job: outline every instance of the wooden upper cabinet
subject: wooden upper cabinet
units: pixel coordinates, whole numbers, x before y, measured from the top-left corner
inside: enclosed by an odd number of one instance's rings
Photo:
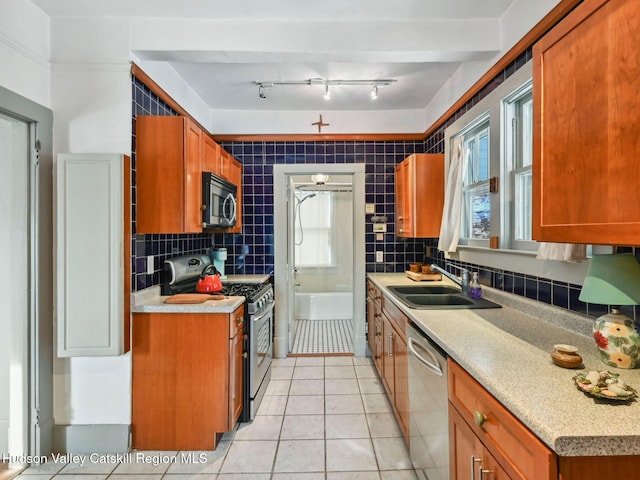
[[[136,120],[136,145],[137,233],[198,233],[202,231],[202,138],[204,134],[196,124],[186,117],[172,116],[138,116]]]
[[[396,167],[396,236],[410,238],[429,238],[439,236],[444,199],[444,156],[440,154],[415,154],[410,156]]]
[[[221,165],[220,146],[210,137],[206,133],[203,136],[203,153],[202,168],[204,172],[211,172],[218,175],[221,175]]]
[[[636,41],[640,25],[640,3],[636,0],[586,0],[536,44],[533,51],[534,92],[533,239],[542,241],[627,245],[640,245],[640,120],[640,97],[637,92],[640,75],[640,42]]]
[[[232,228],[227,229],[224,231],[231,233],[240,233],[242,230],[242,164],[221,148],[224,153],[221,168],[223,178],[227,179],[228,181],[237,186],[237,195],[236,199],[237,203],[236,208],[236,225]]]

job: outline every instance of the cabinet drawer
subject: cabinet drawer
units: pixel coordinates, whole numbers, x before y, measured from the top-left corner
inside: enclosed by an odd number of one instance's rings
[[[406,342],[406,335],[405,330],[406,328],[407,318],[395,304],[384,295],[382,298],[382,310],[386,315],[390,322],[395,328],[399,336]]]
[[[382,296],[380,291],[371,281],[367,281],[367,297],[378,303],[380,303],[381,297]]]
[[[229,323],[229,337],[230,339],[234,338],[237,334],[243,330],[244,326],[244,304],[235,310],[229,317],[230,322]]]
[[[453,361],[449,360],[449,400],[485,446],[507,472],[511,478],[545,480],[557,477],[557,459],[554,453],[547,447],[516,418],[463,369]]]

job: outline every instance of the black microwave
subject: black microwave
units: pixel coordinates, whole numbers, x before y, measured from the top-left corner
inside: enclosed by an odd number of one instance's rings
[[[235,226],[237,214],[237,186],[215,174],[210,172],[203,172],[202,176],[203,182],[203,228],[226,228]]]

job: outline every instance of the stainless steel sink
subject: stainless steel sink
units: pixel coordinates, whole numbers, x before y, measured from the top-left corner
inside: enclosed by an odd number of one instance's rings
[[[430,294],[453,294],[460,293],[460,289],[451,286],[441,285],[412,285],[410,286],[391,286],[387,288],[394,293],[402,295]]]
[[[501,305],[483,298],[479,299],[474,299],[462,294],[457,288],[437,285],[431,286],[421,286],[392,286],[388,287],[389,292],[403,303],[410,308],[419,309],[474,309],[501,308]]]

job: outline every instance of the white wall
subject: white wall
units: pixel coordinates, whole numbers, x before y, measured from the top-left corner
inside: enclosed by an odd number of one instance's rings
[[[37,7],[27,0],[1,0],[0,5],[0,85],[14,92],[46,107],[50,107],[50,69],[49,65],[50,49],[50,24],[48,16]]]
[[[499,53],[489,60],[482,62],[464,62],[439,91],[430,103],[426,106],[424,120],[426,128],[432,125],[459,99],[501,58],[548,13],[562,0],[515,0],[501,20],[502,47]]]
[[[129,23],[127,19],[82,19],[69,18],[51,20],[52,48],[51,101],[55,119],[54,138],[54,153],[116,153],[131,154],[131,88],[129,56]],[[57,424],[129,424],[131,419],[131,361],[130,354],[117,357],[54,359],[54,413]],[[90,266],[87,267],[87,279],[91,276]],[[99,205],[95,211],[99,215]]]

